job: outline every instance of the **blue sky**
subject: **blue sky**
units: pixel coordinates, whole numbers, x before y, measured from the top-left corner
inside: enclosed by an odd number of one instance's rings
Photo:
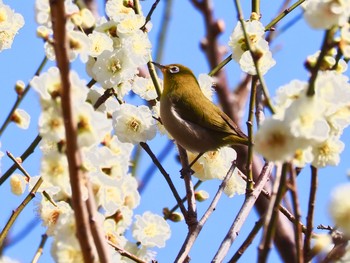
[[[0,75],[1,79],[0,114],[0,124],[5,119],[16,98],[13,88],[17,80],[22,80],[26,83],[32,78],[35,71],[44,57],[42,41],[35,36],[36,24],[34,18],[34,1],[4,0],[5,3],[23,15],[26,23],[15,39],[12,49],[0,52]],[[308,73],[303,66],[306,56],[313,54],[320,48],[323,32],[311,30],[302,19],[291,28],[275,40],[271,48],[275,51],[274,56],[277,63],[266,76],[266,82],[272,95],[279,86],[287,83],[294,79],[308,80]],[[181,63],[191,68],[196,75],[210,71],[204,55],[198,45],[204,34],[203,19],[188,1],[174,1],[164,54],[163,63]],[[214,213],[207,223],[195,244],[190,254],[193,262],[209,262],[220,244],[243,202],[243,195],[231,199],[223,197]],[[26,110],[32,117],[30,128],[24,132],[11,123],[1,138],[2,151],[8,150],[16,156],[20,155],[37,134],[37,122],[39,111],[38,98],[34,92],[30,91],[20,107]],[[350,156],[350,151],[347,146],[342,155],[341,165],[320,170],[317,198],[315,224],[333,224],[329,221],[327,206],[331,190],[335,186],[347,181],[346,175],[348,168],[345,157]],[[156,171],[149,184],[143,193],[140,206],[135,212],[140,214],[147,210],[160,214],[163,207],[172,207],[175,203],[167,185],[160,173]],[[29,235],[14,246],[4,250],[4,254],[24,262],[31,260],[45,230],[36,224]],[[185,222],[170,223],[173,233],[165,248],[158,251],[158,262],[168,262],[174,259],[183,242],[187,229]],[[226,30],[220,37],[220,43],[226,46],[230,35],[237,22],[237,15],[235,11],[233,1],[214,1],[215,17],[225,20]],[[1,230],[12,210],[19,205],[23,198],[9,194],[8,181],[0,189],[0,199],[2,203],[0,217],[0,226]],[[184,195],[184,186],[178,172],[180,167],[176,160],[174,148],[162,163],[173,179],[180,192]],[[34,206],[40,199],[35,199],[25,209],[16,223],[11,234],[15,236],[37,217]],[[298,177],[299,195],[301,199],[302,217],[305,222],[310,174],[308,166]],[[242,229],[240,234],[230,251],[228,258],[236,251],[257,219],[256,213],[252,212]],[[161,1],[152,18],[153,28],[149,35],[154,46],[159,29],[160,16],[165,2]],[[227,66],[227,74],[232,88],[244,76],[234,61]],[[269,3],[261,8],[263,25],[269,24],[280,6]],[[31,175],[38,175],[40,153],[37,151],[23,164]],[[166,138],[159,136],[149,144],[154,152],[160,152],[166,143]],[[256,260],[258,237],[248,251],[243,257],[241,261]],[[201,186],[213,197],[219,185],[219,181],[206,182]],[[141,178],[151,163],[149,157],[143,154],[142,165],[138,168]],[[52,262],[49,243],[47,244],[41,262]],[[279,23],[283,25],[302,12],[299,7]],[[82,77],[86,77],[83,66],[77,61],[73,66]],[[1,172],[4,172],[12,164],[5,156],[2,160]],[[249,17],[250,7],[248,1],[242,1],[245,18]],[[204,212],[209,202],[198,203],[198,213],[200,217]],[[141,2],[144,12],[147,13],[153,1],[147,0]],[[349,133],[346,129],[342,138],[346,145],[350,142]],[[269,262],[279,262],[277,255],[272,252]]]

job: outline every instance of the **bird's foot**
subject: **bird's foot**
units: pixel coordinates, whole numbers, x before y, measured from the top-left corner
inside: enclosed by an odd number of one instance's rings
[[[191,166],[189,166],[182,168],[180,171],[181,176],[182,180],[186,175],[193,175],[194,173],[194,172],[191,168]]]

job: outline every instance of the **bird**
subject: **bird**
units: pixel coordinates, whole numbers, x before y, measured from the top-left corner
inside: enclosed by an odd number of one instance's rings
[[[204,95],[194,74],[189,68],[180,64],[176,64],[162,65],[155,62],[151,62],[160,69],[163,75],[163,91],[160,98],[160,119],[165,128],[178,144],[190,152],[202,154],[206,152],[216,150],[224,146],[241,145],[248,145],[248,138],[234,122],[217,106],[213,103]]]

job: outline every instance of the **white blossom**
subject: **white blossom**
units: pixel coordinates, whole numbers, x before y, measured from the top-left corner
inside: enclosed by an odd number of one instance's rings
[[[106,6],[105,10],[108,17],[113,20],[118,22],[118,21],[122,19],[129,14],[135,14],[135,13],[134,9],[130,6],[127,5],[127,1],[115,0],[108,0],[106,4]]]
[[[307,82],[298,80],[292,80],[291,82],[285,85],[280,86],[276,92],[275,100],[278,113],[283,113],[284,116],[284,113],[285,109],[289,107],[292,103],[294,101],[305,94],[308,86]]]
[[[213,87],[215,84],[215,78],[210,76],[207,74],[200,74],[198,77],[198,82],[201,89],[205,96],[211,101],[213,100],[212,95],[213,97]]]
[[[53,235],[56,228],[56,224],[61,214],[68,213],[72,213],[72,209],[68,203],[64,201],[59,201],[54,203],[57,205],[55,205],[45,198],[42,198],[38,209],[40,216],[43,221],[42,225],[48,228],[46,232],[49,236]]]
[[[237,168],[235,168],[230,178],[227,182],[225,187],[224,188],[224,193],[230,198],[237,194],[239,195],[244,194],[245,194],[246,190],[246,182],[242,177],[242,172]]]
[[[24,19],[22,15],[18,13],[16,13],[7,5],[3,4],[2,0],[0,0],[0,52],[5,49],[7,49],[11,48],[13,41],[15,36],[22,27],[23,27],[24,23]]]
[[[132,87],[133,92],[140,96],[142,98],[148,101],[151,100],[155,100],[158,96],[155,87],[151,78],[149,78],[137,77],[139,76],[135,77]]]
[[[111,123],[106,117],[106,115],[98,111],[95,111],[91,105],[85,102],[83,103],[78,103],[74,105],[74,113],[76,117],[77,125],[78,145],[81,147],[88,147],[97,144],[101,143],[106,134],[110,133],[112,129]]]
[[[120,33],[122,36],[130,34],[133,34],[140,30],[140,29],[145,23],[145,17],[142,15],[131,13],[129,13],[119,21],[117,29],[119,35]]]
[[[263,76],[276,63],[274,59],[272,58],[272,54],[269,50],[269,44],[264,38],[265,29],[261,22],[256,20],[244,22],[246,33],[250,41],[251,47],[252,50],[250,51],[246,42],[245,39],[241,24],[242,23],[238,22],[230,37],[229,45],[232,49],[232,57],[235,61],[239,63],[242,70],[247,73],[253,75],[257,74],[255,65],[253,59],[251,55],[251,51],[255,54],[258,65],[259,70]]]
[[[39,131],[41,136],[46,139],[51,141],[58,142],[64,140],[65,136],[65,129],[62,115],[61,108],[56,106],[57,107],[53,106],[43,111],[42,112],[39,118]]]
[[[312,161],[312,165],[320,168],[329,165],[335,166],[339,164],[340,160],[340,154],[343,150],[345,146],[343,142],[339,140],[339,138],[333,136],[320,143],[313,146],[313,151],[314,160]]]
[[[136,143],[143,142],[150,140],[156,135],[156,130],[150,109],[144,105],[137,107],[130,104],[122,104],[120,108],[113,113],[113,124],[114,130],[118,138],[122,142],[130,142],[134,144]]]
[[[297,149],[299,149],[301,145],[296,138],[291,132],[290,128],[287,123],[281,120],[273,118],[267,118],[263,122],[255,135],[254,148],[257,152],[261,154],[270,161],[288,161],[292,159]]]
[[[88,36],[91,41],[89,56],[95,57],[99,56],[104,50],[113,51],[113,40],[108,36],[104,33],[102,33],[97,31],[93,31],[92,33],[88,35]]]
[[[55,261],[55,262],[62,263],[83,263],[84,261],[83,255],[81,250],[80,245],[75,235],[73,234],[72,234],[64,238],[60,236],[60,237],[55,236],[55,237],[52,244],[51,250],[51,254]]]
[[[318,98],[314,96],[313,97],[303,96],[294,101],[285,111],[285,116],[284,120],[288,125],[293,136],[303,139],[311,140],[308,142],[321,141],[327,139],[329,134],[330,128],[327,122],[324,117],[324,110],[323,100]]]
[[[51,185],[60,187],[60,191],[59,193],[60,197],[66,197],[71,195],[71,189],[69,181],[68,163],[66,156],[57,152],[53,151],[49,153],[44,155],[43,155],[41,163],[41,169],[40,174],[45,182],[51,184]]]
[[[121,49],[110,52],[112,51],[104,50],[101,55],[98,56],[96,61],[92,68],[93,76],[103,87],[109,88],[115,85],[117,85],[132,78],[137,72],[137,68],[133,66],[130,60],[127,56],[125,51]]]
[[[202,181],[213,179],[218,179],[223,180],[228,171],[232,164],[232,161],[236,160],[237,154],[233,148],[229,147],[224,147],[214,151],[210,151],[203,154],[192,167],[195,173],[194,176],[195,176]],[[189,158],[191,161],[198,155],[189,152]]]
[[[308,0],[303,3],[303,7],[305,11],[304,16],[306,20],[312,28],[319,29],[329,29],[333,26],[343,26],[347,21],[350,15],[350,2],[347,0]]]
[[[244,52],[248,51],[248,47],[246,43],[243,31],[240,22],[238,22],[231,35],[229,41],[229,45],[232,49],[233,55],[232,53],[232,58],[237,61],[239,61]],[[248,21],[244,22],[245,27],[246,31],[247,34],[253,47],[260,44],[258,43],[266,41],[264,39],[265,29],[261,22],[256,20],[252,20],[254,21]]]
[[[136,214],[136,220],[134,223],[132,233],[133,237],[138,241],[144,246],[149,247],[157,247],[161,248],[165,246],[165,241],[170,238],[171,232],[170,227],[163,217],[156,214],[152,214],[151,212],[147,211],[141,216]]]
[[[263,53],[259,54],[259,58],[257,60],[259,71],[262,75],[265,75],[271,67],[273,67],[276,63],[277,62],[273,59],[272,54],[270,51],[264,51]],[[243,71],[251,75],[256,75],[257,73],[255,65],[252,57],[250,52],[246,51],[241,57],[239,61],[240,66]]]
[[[150,55],[152,45],[149,39],[147,34],[140,30],[139,30],[128,36],[123,37],[121,43],[123,47],[126,47],[128,57],[136,66],[140,66],[146,64],[149,60],[149,53]]]

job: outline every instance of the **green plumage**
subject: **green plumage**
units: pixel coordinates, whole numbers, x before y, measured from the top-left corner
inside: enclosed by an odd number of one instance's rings
[[[229,117],[215,105],[202,93],[197,80],[191,70],[184,66],[178,64],[174,64],[163,66],[156,64],[155,65],[161,68],[164,76],[164,89],[160,100],[161,108],[161,119],[165,127],[178,143],[186,149],[191,151],[202,152],[213,150],[226,145],[241,144],[247,144],[247,137]]]

